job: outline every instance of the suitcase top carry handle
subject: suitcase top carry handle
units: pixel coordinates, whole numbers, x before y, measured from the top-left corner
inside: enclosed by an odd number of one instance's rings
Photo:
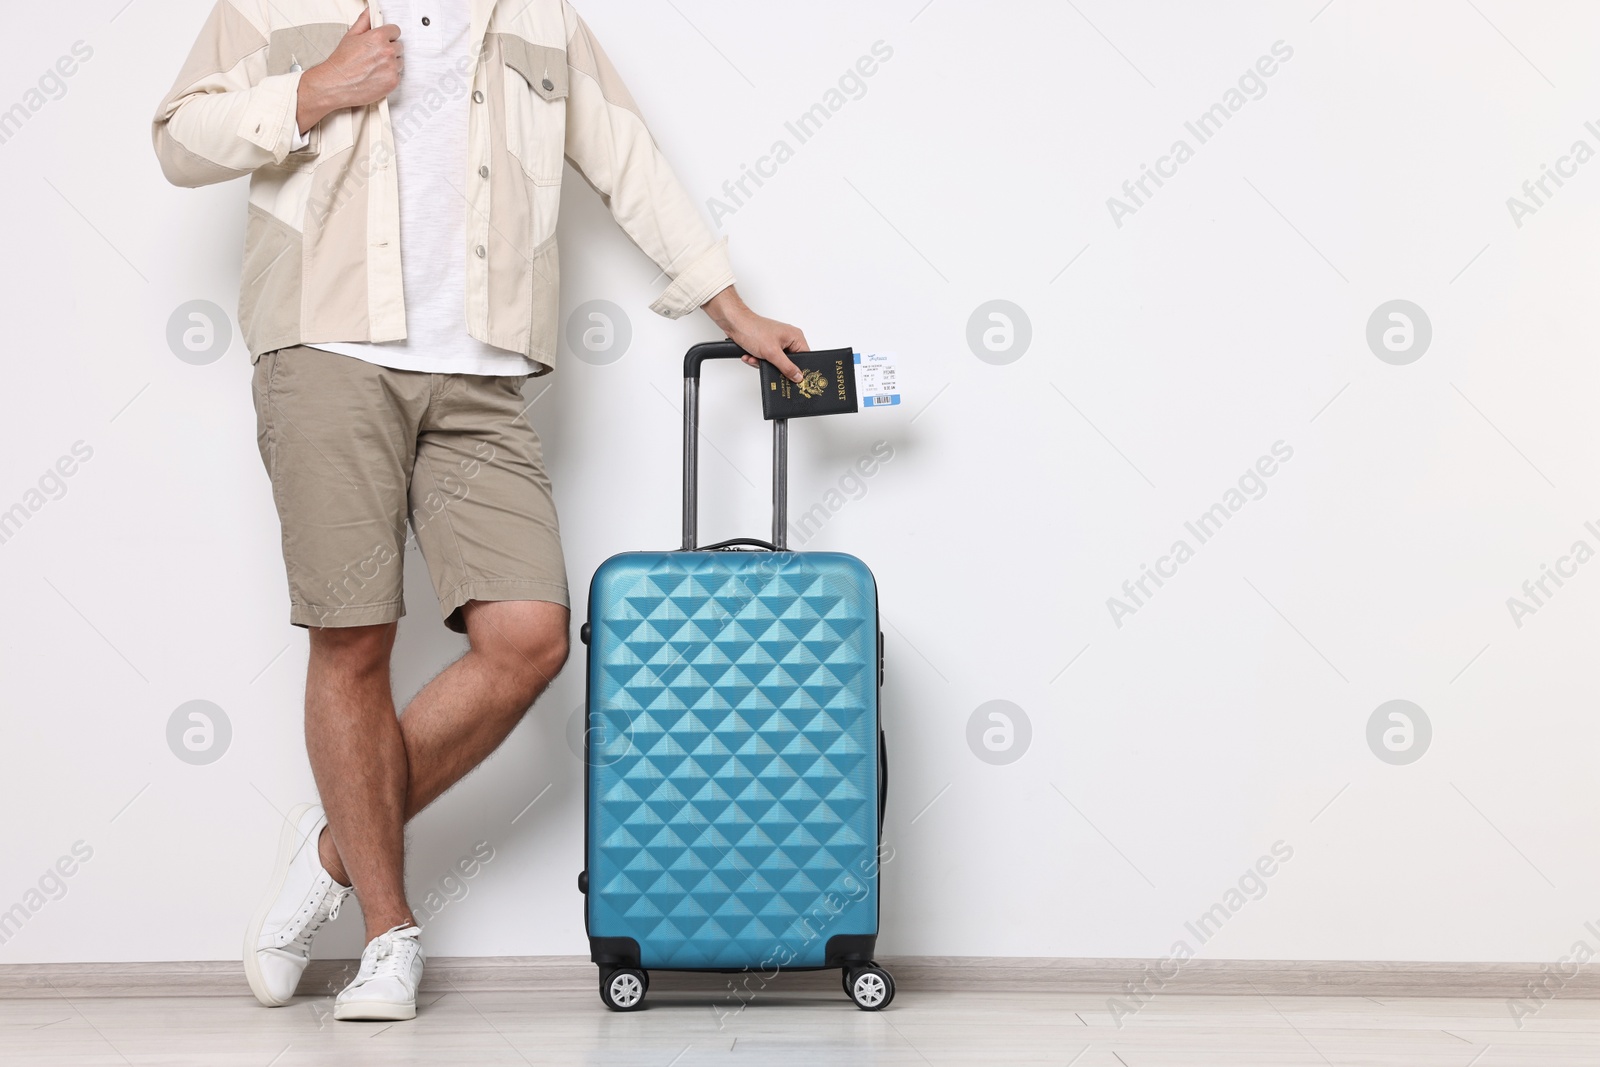
[[[731,341],[698,344],[687,353],[684,364],[684,417],[682,551],[697,551],[699,390],[702,364],[708,359],[741,359],[746,353]],[[780,551],[787,551],[787,419],[773,420],[773,505],[772,538],[770,544],[750,539],[738,539],[715,547],[730,547],[738,543]]]
[[[699,344],[689,350],[685,357],[684,366],[684,379],[698,381],[701,376],[701,367],[705,361],[719,359],[742,359],[747,353],[735,343],[731,341],[724,341]]]

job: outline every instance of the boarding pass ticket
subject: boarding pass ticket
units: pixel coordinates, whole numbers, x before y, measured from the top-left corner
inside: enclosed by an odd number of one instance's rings
[[[854,353],[858,399],[862,410],[868,410],[898,406],[902,401],[898,383],[895,359],[892,354],[870,354]]]

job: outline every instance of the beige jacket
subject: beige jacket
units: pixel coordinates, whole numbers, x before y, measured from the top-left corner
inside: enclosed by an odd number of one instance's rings
[[[176,83],[156,113],[152,137],[167,179],[189,188],[251,175],[239,316],[251,355],[304,343],[399,340],[406,337],[393,128],[388,103],[331,113],[311,131],[309,145],[293,150],[300,72],[326,60],[366,6],[375,26],[383,23],[380,0],[218,0]],[[464,80],[470,89],[469,162],[460,184],[468,203],[466,323],[479,341],[526,355],[545,373],[554,367],[558,333],[558,257],[555,235],[565,157],[597,189],[624,230],[672,281],[651,309],[674,319],[688,314],[735,281],[724,242],[715,238],[656,146],[631,96],[584,22],[565,0],[472,0],[472,40],[483,42]]]

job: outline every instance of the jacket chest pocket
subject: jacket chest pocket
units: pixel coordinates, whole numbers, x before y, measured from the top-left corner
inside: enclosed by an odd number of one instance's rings
[[[559,184],[562,179],[566,122],[566,106],[569,90],[567,58],[564,50],[534,44],[519,36],[500,32],[498,37],[505,70],[504,85],[508,149],[518,159],[528,178],[538,184]]]
[[[307,70],[326,61],[336,49],[349,30],[343,23],[314,23],[280,28],[273,31],[269,42],[267,74],[278,75]],[[330,114],[305,133],[309,139],[308,146],[288,156],[284,165],[292,168],[308,167],[318,160],[350,148],[354,142],[354,117],[351,110],[344,109]]]

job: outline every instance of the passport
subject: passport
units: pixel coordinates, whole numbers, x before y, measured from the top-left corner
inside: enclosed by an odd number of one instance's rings
[[[859,408],[853,348],[829,351],[789,354],[789,358],[804,375],[802,382],[795,383],[782,376],[772,364],[762,361],[760,371],[764,419],[772,420],[857,412]]]

